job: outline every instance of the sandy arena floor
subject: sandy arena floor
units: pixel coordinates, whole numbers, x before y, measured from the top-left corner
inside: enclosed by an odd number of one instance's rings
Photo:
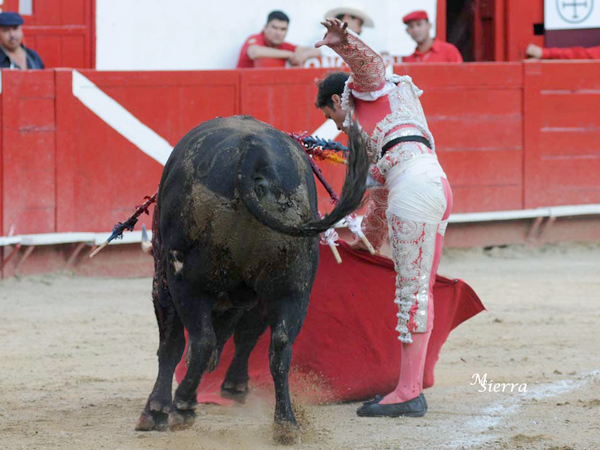
[[[303,442],[292,449],[348,450],[353,449],[591,449],[600,449],[600,250],[597,244],[568,244],[537,249],[518,247],[446,251],[439,273],[464,279],[478,292],[488,310],[457,329],[446,343],[436,370],[436,385],[426,391],[430,412],[421,419],[366,419],[355,416],[356,404],[322,406],[297,405],[304,427]],[[139,433],[133,428],[155,380],[158,335],[150,297],[151,279],[86,279],[57,275],[0,281],[0,449],[126,450],[133,449],[185,450],[190,449],[276,449],[271,439],[272,402],[253,398],[243,407],[200,406],[198,419],[191,429],[175,433]],[[470,385],[474,373],[500,383],[527,383],[527,392],[479,392],[481,385]]]

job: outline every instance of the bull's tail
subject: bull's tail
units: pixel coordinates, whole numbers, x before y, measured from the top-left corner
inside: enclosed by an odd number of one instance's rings
[[[268,212],[260,203],[255,186],[252,159],[243,154],[238,175],[240,195],[246,207],[255,218],[264,225],[274,230],[291,236],[306,237],[315,236],[327,230],[359,207],[365,193],[369,162],[365,144],[355,124],[351,130],[349,138],[349,155],[347,163],[347,171],[340,200],[330,214],[320,219],[314,220],[298,225],[288,225]]]

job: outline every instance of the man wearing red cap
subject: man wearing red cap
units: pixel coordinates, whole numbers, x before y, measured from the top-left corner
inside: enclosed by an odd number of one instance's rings
[[[454,62],[458,63],[463,62],[463,58],[457,48],[451,44],[431,37],[430,33],[432,25],[429,21],[428,16],[426,11],[419,10],[409,13],[403,18],[403,22],[407,25],[407,32],[417,44],[417,48],[413,54],[403,58],[403,62],[407,63],[420,62]]]

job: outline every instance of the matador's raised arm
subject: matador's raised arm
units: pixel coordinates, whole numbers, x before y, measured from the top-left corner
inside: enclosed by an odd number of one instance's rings
[[[385,67],[383,58],[366,44],[358,37],[348,33],[346,42],[331,48],[338,53],[350,68],[353,76],[353,89],[359,92],[369,92],[376,91],[384,87],[385,81]]]
[[[323,40],[317,43],[316,46],[326,45],[333,49],[346,63],[350,67],[353,78],[353,82],[352,89],[358,92],[370,92],[382,89],[385,83],[385,67],[383,58],[366,44],[357,36],[348,32],[345,24],[338,19],[327,19],[322,23],[328,30]]]

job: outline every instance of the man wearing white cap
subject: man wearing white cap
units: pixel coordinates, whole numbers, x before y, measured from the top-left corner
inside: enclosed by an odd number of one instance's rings
[[[342,6],[328,11],[325,15],[325,18],[334,17],[343,22],[349,23],[347,28],[359,35],[360,35],[363,27],[374,28],[374,23],[370,16],[367,15],[361,8],[354,6]]]

